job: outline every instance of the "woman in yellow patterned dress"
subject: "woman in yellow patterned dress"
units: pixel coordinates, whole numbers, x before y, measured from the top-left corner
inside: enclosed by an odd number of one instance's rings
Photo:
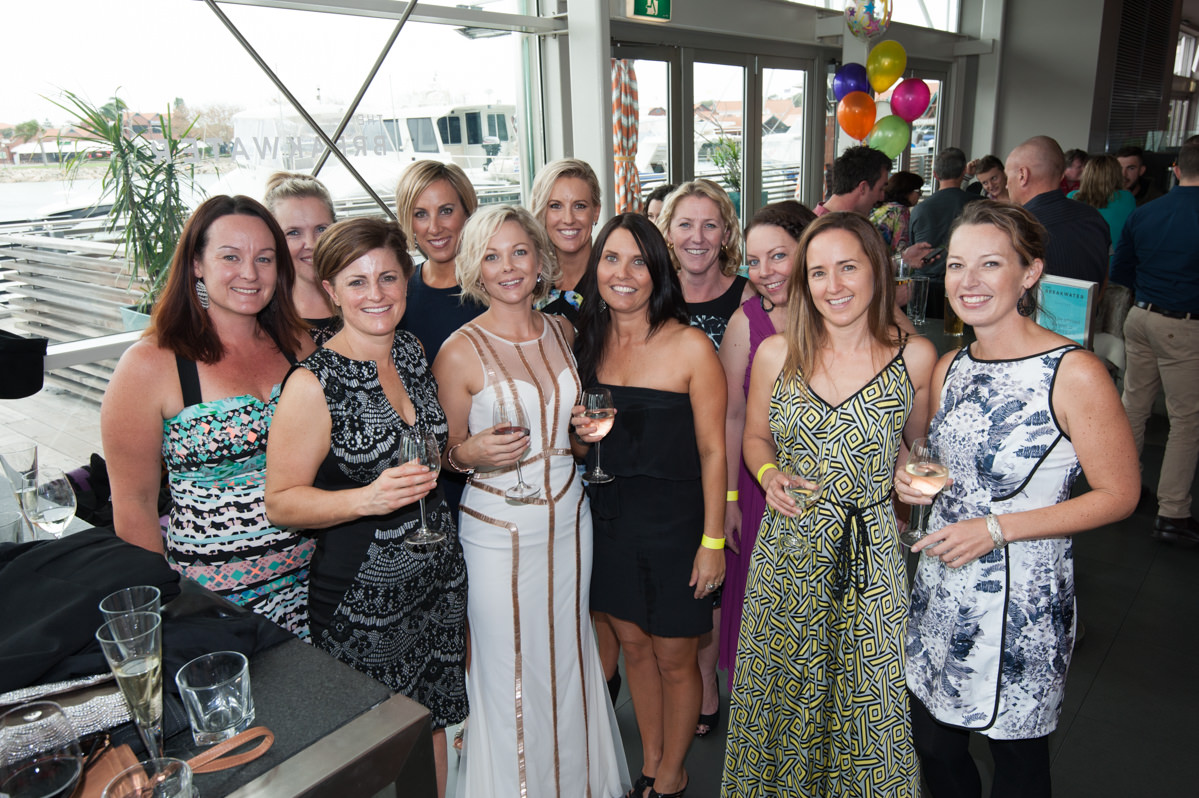
[[[830,213],[813,222],[803,234],[799,267],[790,276],[790,296],[798,298],[785,331],[762,342],[752,368],[743,445],[745,462],[765,489],[768,507],[752,557],[732,697],[723,796],[918,796],[919,786],[904,679],[902,646],[907,610],[907,582],[891,501],[894,471],[903,442],[923,435],[927,420],[927,387],[937,353],[926,339],[905,336],[892,321],[893,292],[886,245],[868,220],[851,213]],[[811,488],[822,486],[814,503],[801,510],[787,488]]]

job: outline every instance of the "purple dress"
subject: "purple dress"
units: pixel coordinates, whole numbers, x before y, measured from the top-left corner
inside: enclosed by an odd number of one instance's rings
[[[729,548],[725,547],[726,571],[721,600],[720,645],[718,667],[726,671],[730,690],[733,682],[736,653],[751,554],[766,505],[764,493],[741,459],[738,480],[738,505],[741,511],[740,553],[735,553]],[[762,341],[776,332],[768,314],[763,308],[760,296],[754,296],[740,305],[749,323],[749,356],[743,380],[743,391],[748,397],[751,369],[758,348]]]

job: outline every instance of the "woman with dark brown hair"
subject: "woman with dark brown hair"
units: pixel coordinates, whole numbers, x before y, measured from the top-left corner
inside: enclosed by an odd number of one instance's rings
[[[291,365],[314,348],[292,303],[293,268],[284,234],[267,209],[249,197],[216,196],[204,202],[187,222],[173,258],[170,274],[145,335],[123,355],[106,392],[101,409],[101,431],[112,487],[115,529],[121,538],[153,551],[164,551],[172,567],[213,591],[262,614],[300,636],[307,636],[307,571],[313,543],[267,521],[263,499],[266,439],[280,386]],[[160,527],[157,504],[164,460],[173,504],[165,533]]]

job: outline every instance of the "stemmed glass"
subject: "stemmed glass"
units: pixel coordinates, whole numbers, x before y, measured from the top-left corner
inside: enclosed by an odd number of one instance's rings
[[[790,550],[799,555],[805,554],[808,550],[808,537],[805,533],[807,511],[819,501],[827,478],[827,462],[816,452],[798,449],[793,451],[794,460],[792,466],[791,483],[786,490],[796,502],[799,508],[798,528],[797,532],[786,531],[779,537],[783,548]]]
[[[519,397],[506,390],[499,390],[493,412],[494,435],[503,435],[521,433],[528,437],[530,430],[529,417]],[[524,481],[519,458],[516,464],[518,483],[504,491],[507,498],[517,501],[524,501],[540,495],[540,489]]]
[[[414,462],[428,468],[436,477],[440,471],[441,463],[440,449],[435,436],[431,433],[419,431],[414,429],[405,434],[401,440],[401,461],[405,463]],[[431,529],[427,523],[425,497],[421,496],[420,501],[421,525],[417,532],[407,537],[403,542],[409,549],[416,550],[440,543],[445,540],[444,532]]]
[[[38,473],[37,447],[35,443],[4,450],[0,455],[0,465],[9,481],[23,516],[28,520],[27,507],[32,504],[35,496]]]
[[[130,708],[140,735],[151,757],[155,758],[163,756],[162,716],[163,712],[162,674],[161,616],[154,612],[132,612],[114,617],[104,623],[95,634],[122,693]]]
[[[56,538],[60,538],[75,515],[77,502],[74,490],[68,478],[61,470],[44,468],[38,474],[34,494],[27,501],[25,512],[29,521],[40,529]]]
[[[592,387],[585,390],[582,399],[584,415],[596,428],[595,434],[602,438],[607,435],[613,426],[615,411],[612,396],[609,389],[601,387]],[[594,467],[582,477],[594,485],[612,481],[614,476],[603,470],[600,464],[602,440],[595,443],[596,456]]]
[[[914,442],[910,450],[905,470],[912,478],[911,482],[913,489],[928,497],[935,497],[944,487],[948,478],[948,469],[942,462],[937,449],[927,438],[920,438]],[[911,505],[909,526],[899,537],[905,545],[912,546],[929,532],[927,528],[931,505]]]
[[[58,704],[50,701],[39,701],[18,706],[0,716],[0,795],[28,798],[66,798],[72,794],[82,772],[83,756],[75,729]]]

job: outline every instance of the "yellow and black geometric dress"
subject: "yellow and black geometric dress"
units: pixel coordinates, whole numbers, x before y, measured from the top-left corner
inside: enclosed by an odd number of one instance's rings
[[[777,463],[784,472],[800,473],[805,466],[796,461],[818,452],[828,472],[819,501],[798,519],[788,519],[767,508],[751,560],[730,712],[722,795],[729,798],[744,796],[785,796],[792,798],[919,796],[918,769],[912,741],[902,653],[908,606],[907,581],[890,497],[902,431],[915,398],[901,350],[863,389],[833,408],[794,379],[775,382],[768,421],[778,449]]]

